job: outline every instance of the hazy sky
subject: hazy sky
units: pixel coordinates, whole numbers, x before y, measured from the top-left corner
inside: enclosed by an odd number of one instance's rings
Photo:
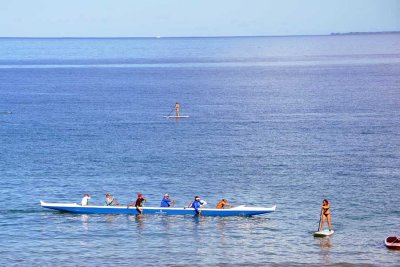
[[[326,34],[334,32],[369,31],[400,31],[400,0],[0,0],[0,37],[125,37],[168,36],[228,36]]]

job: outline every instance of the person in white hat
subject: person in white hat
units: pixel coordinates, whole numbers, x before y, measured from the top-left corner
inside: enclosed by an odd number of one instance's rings
[[[165,194],[162,200],[161,199],[160,207],[170,207],[173,202],[174,204],[174,200],[169,198],[169,194]]]

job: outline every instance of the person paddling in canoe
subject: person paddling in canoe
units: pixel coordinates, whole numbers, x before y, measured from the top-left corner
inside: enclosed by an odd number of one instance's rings
[[[81,201],[81,205],[84,206],[90,205],[89,204],[90,195],[86,193],[85,195],[84,193],[84,196]]]
[[[321,224],[319,230],[320,231],[322,231],[324,227],[325,222],[326,220],[328,225],[329,231],[332,231],[331,220],[331,218],[330,213],[331,215],[330,209],[330,205],[327,199],[324,199],[322,204],[321,211]]]
[[[120,204],[117,199],[116,199],[109,193],[107,193],[106,196],[105,205],[108,206],[116,206],[120,205]]]
[[[200,196],[196,196],[195,199],[198,198],[200,198],[200,206],[202,209],[206,204],[207,206],[207,202],[203,199],[201,199]],[[191,208],[194,201],[190,201],[188,205],[184,207],[184,209],[189,208]]]
[[[142,215],[143,211],[143,203],[147,201],[145,200],[147,199],[143,198],[142,194],[139,193],[138,196],[137,200],[133,203],[129,205],[128,204],[128,208],[134,206],[135,206],[136,210],[138,211],[139,215]]]
[[[190,208],[194,208],[197,215],[200,215],[201,213],[201,209],[203,206],[201,200],[199,196],[195,196],[194,201],[193,201],[187,206]]]
[[[169,194],[165,194],[162,200],[161,199],[160,207],[170,207],[172,203],[173,205],[174,201],[174,200],[169,198]]]
[[[232,207],[235,206],[226,202],[229,202],[225,199],[222,199],[216,206],[217,209],[224,209],[226,207]]]

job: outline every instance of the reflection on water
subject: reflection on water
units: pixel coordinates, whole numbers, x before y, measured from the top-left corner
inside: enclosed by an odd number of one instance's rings
[[[320,244],[321,250],[325,251],[329,251],[329,250],[332,246],[331,238],[327,237],[328,238],[320,238]]]
[[[109,223],[111,223],[115,221],[119,216],[120,215],[105,215],[105,221]]]
[[[142,234],[144,230],[145,220],[145,216],[143,215],[133,215],[136,228],[138,230],[138,234],[140,235]]]
[[[194,229],[198,229],[201,230],[203,225],[204,225],[208,218],[209,220],[210,218],[205,216],[199,215],[201,216],[197,215],[194,215],[192,220],[194,224],[193,223]]]
[[[321,263],[324,264],[331,264],[332,262],[330,250],[332,247],[332,242],[330,237],[325,237],[323,238],[314,238],[317,239],[319,241],[320,251]]]
[[[220,241],[223,245],[225,242],[225,235],[227,220],[226,218],[220,218],[217,222],[216,228],[218,231]]]
[[[88,231],[89,229],[89,225],[88,220],[89,222],[89,216],[86,214],[82,214],[80,217],[81,223],[82,221],[82,226],[85,231]]]
[[[160,217],[161,225],[163,229],[164,232],[169,232],[169,231],[171,227],[171,217],[169,216],[165,216],[161,215]]]

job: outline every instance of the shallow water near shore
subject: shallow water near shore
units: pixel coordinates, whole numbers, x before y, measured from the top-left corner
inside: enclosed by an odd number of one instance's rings
[[[384,245],[385,236],[393,234],[400,235],[400,211],[396,201],[400,179],[400,34],[383,35],[233,38],[87,39],[0,39],[0,191],[4,200],[0,221],[0,265],[32,266],[167,265],[314,265],[369,264],[379,266],[396,266],[400,252],[387,250]],[[276,212],[267,215],[248,217],[145,216],[68,214],[42,209],[38,200],[50,202],[79,202],[84,193],[91,193],[91,204],[102,204],[108,191],[125,205],[141,193],[148,199],[147,206],[158,206],[164,193],[169,193],[177,207],[183,207],[198,194],[213,207],[221,197],[236,205],[277,207]],[[330,199],[334,234],[331,238],[314,238],[312,233],[318,229],[320,206],[324,198]],[[171,112],[176,101],[180,101],[182,114],[191,117],[179,120],[162,118]]]

